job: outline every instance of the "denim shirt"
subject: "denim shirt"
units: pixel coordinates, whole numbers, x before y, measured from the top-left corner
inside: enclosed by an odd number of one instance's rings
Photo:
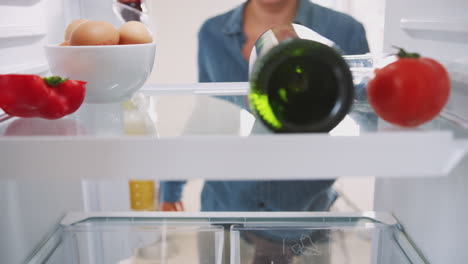
[[[207,181],[204,186],[201,199],[201,211],[327,211],[338,195],[331,187],[334,180],[290,181]],[[245,3],[226,13],[209,19],[204,23],[199,32],[199,45],[198,56],[199,82],[243,82],[248,81],[248,63],[242,55],[241,51],[246,39],[243,29],[243,18]],[[369,52],[364,27],[350,16],[318,5],[306,0],[299,0],[299,4],[296,17],[294,22],[310,28],[321,35],[333,41],[345,54],[363,54]],[[160,197],[162,201],[175,202],[180,200],[184,183],[180,181],[161,182]],[[243,108],[247,108],[245,96],[232,96],[223,98]],[[289,175],[285,175],[286,180]]]

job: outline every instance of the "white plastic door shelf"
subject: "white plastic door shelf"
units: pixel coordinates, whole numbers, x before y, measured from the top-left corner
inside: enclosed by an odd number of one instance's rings
[[[62,4],[60,0],[41,1],[42,0],[23,0],[19,1],[9,0],[0,0],[0,58],[0,74],[12,73],[23,74],[32,74],[45,75],[49,69],[43,53],[43,45],[50,41],[55,42],[56,35],[59,34],[57,30],[51,30],[50,27],[58,26],[63,13]]]

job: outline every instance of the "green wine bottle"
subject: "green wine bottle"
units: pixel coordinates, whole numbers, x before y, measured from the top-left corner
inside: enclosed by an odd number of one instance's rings
[[[328,132],[341,122],[351,108],[354,96],[354,88],[350,69],[339,53],[332,47],[333,43],[325,39],[311,30],[299,25],[286,25],[274,28],[264,33],[257,41],[252,51],[250,59],[250,81],[249,104],[254,114],[272,131],[281,133],[302,132]]]

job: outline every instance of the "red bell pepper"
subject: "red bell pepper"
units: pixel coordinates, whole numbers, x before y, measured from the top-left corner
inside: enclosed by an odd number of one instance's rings
[[[0,75],[0,107],[8,115],[20,117],[39,117],[47,119],[57,119],[74,112],[82,105],[85,95],[85,86],[86,82],[66,79],[56,76],[44,78],[36,75],[6,74],[8,75]]]

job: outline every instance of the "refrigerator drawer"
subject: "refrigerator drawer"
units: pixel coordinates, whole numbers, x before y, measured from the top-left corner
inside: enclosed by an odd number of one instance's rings
[[[352,214],[320,213],[272,213],[268,212],[246,213],[225,213],[164,213],[82,214],[68,215],[57,230],[30,259],[29,264],[40,264],[67,263],[76,264],[109,263],[123,264],[190,263],[230,263],[234,264],[251,263],[299,263],[330,264],[334,263],[363,264],[398,264],[427,263],[408,239],[399,224],[391,215],[374,213]]]

